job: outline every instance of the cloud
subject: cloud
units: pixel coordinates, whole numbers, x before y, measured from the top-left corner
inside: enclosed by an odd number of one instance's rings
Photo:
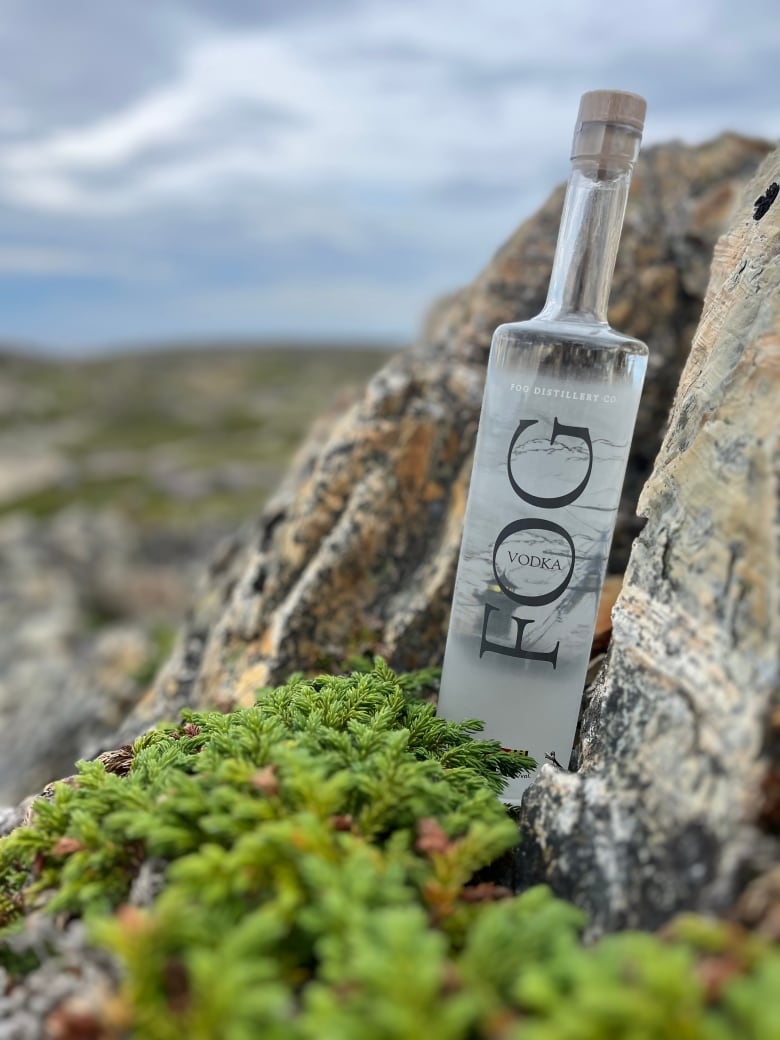
[[[56,0],[3,0],[0,27],[0,66],[3,70],[0,102],[23,114],[28,133],[48,132],[55,125],[77,123],[131,102],[138,94],[175,73],[181,35],[163,14],[164,2],[154,18],[138,18],[136,4],[108,4],[103,0],[77,0],[73,3],[61,3]]]
[[[112,319],[119,339],[179,329],[190,333],[207,299],[224,332],[322,324],[322,333],[356,324],[413,331],[424,294],[435,294],[470,278],[496,247],[568,171],[567,155],[578,95],[593,86],[625,86],[649,97],[648,142],[676,136],[698,141],[729,127],[753,134],[778,135],[780,112],[771,90],[780,41],[773,3],[744,0],[736,7],[722,0],[661,0],[627,10],[619,0],[555,0],[545,5],[518,4],[515,0],[351,0],[323,3],[319,0],[158,0],[154,5],[107,5],[101,0],[63,6],[58,0],[7,0],[8,15],[0,26],[0,216],[0,274],[10,300],[16,274],[26,287],[4,319],[9,332],[75,342],[109,340]],[[32,301],[30,280],[40,277],[40,299]],[[68,294],[58,291],[54,276],[67,280]]]
[[[658,138],[666,126],[702,136],[724,126],[724,115],[751,99],[750,116],[759,133],[778,118],[771,94],[758,94],[741,61],[737,24],[726,8],[689,5],[681,12],[665,0],[635,13],[630,43],[615,4],[586,5],[559,0],[559,20],[521,12],[508,3],[492,3],[481,10],[477,36],[473,9],[460,3],[430,0],[424,7],[368,3],[323,21],[279,25],[280,6],[264,7],[270,22],[252,29],[249,4],[235,4],[233,14],[250,26],[240,31],[189,31],[168,76],[123,105],[114,106],[92,119],[10,143],[0,158],[0,192],[10,201],[33,208],[118,213],[234,190],[238,181],[266,190],[293,182],[303,191],[333,182],[349,185],[356,200],[368,192],[424,191],[447,180],[491,183],[497,168],[512,169],[518,180],[538,173],[555,153],[563,155],[572,122],[572,101],[595,73],[651,93],[650,135]],[[702,10],[708,11],[717,30],[723,21],[730,32],[714,50],[701,48]],[[775,52],[766,38],[751,49],[751,72],[772,68]],[[658,67],[662,54],[673,71]]]
[[[190,16],[196,11],[207,23],[235,25],[247,27],[256,26],[258,22],[264,25],[305,21],[330,20],[335,14],[348,13],[359,8],[361,0],[328,0],[327,5],[319,0],[236,0],[185,0],[163,0],[164,4],[180,11],[183,15]]]
[[[82,274],[94,270],[94,258],[87,254],[56,248],[33,245],[2,245],[0,249],[0,274],[7,273],[38,276],[44,274],[71,275]]]

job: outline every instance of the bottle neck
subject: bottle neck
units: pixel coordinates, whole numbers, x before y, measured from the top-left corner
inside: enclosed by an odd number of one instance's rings
[[[540,317],[551,320],[569,320],[606,324],[610,289],[625,211],[633,164],[624,161],[606,162],[583,158],[575,160],[568,184],[547,299]]]

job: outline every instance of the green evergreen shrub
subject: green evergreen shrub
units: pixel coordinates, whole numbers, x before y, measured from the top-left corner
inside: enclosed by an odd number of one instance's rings
[[[380,660],[370,672],[308,680],[296,675],[281,689],[261,692],[257,706],[229,713],[187,712],[178,726],[163,726],[136,742],[129,776],[107,772],[102,762],[81,763],[77,782],[58,784],[51,800],[38,801],[32,823],[0,841],[0,919],[9,935],[35,907],[86,916],[94,943],[113,951],[124,972],[123,1001],[134,1036],[147,1040],[413,1040],[601,1040],[607,1038],[697,1040],[766,1040],[780,1033],[780,954],[767,941],[717,922],[683,918],[663,937],[628,932],[582,947],[583,914],[539,887],[516,897],[473,875],[515,844],[517,829],[496,797],[504,779],[532,766],[529,759],[473,737],[479,724],[442,721],[419,695],[431,681],[430,673],[397,676]],[[143,862],[165,862],[165,886],[147,908],[127,904],[131,885]],[[0,958],[14,972],[29,970],[11,941],[0,941]]]

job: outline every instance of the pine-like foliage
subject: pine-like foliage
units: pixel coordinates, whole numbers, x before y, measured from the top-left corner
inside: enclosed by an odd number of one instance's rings
[[[95,943],[113,949],[124,971],[123,1007],[133,1035],[143,1040],[418,1040],[599,1040],[612,1037],[720,1040],[730,1036],[756,1040],[779,1034],[780,955],[760,939],[693,918],[679,923],[671,939],[624,933],[585,951],[580,944],[581,914],[540,887],[516,898],[473,875],[516,842],[516,829],[496,797],[504,778],[529,767],[529,760],[473,737],[477,724],[444,722],[417,695],[427,675],[396,676],[379,660],[370,673],[310,680],[295,676],[284,688],[262,693],[256,707],[227,714],[189,711],[177,727],[163,727],[137,742],[129,777],[107,773],[102,763],[82,763],[77,784],[59,784],[51,801],[39,801],[32,825],[0,841],[0,912],[11,929],[34,906],[87,915]],[[165,863],[165,886],[148,908],[126,905],[131,884],[144,861]]]

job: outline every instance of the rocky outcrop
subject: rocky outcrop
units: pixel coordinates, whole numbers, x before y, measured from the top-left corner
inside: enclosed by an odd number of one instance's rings
[[[623,589],[613,613],[613,635],[607,663],[595,686],[583,725],[580,772],[569,775],[546,766],[524,799],[523,881],[544,880],[588,911],[593,932],[636,926],[653,928],[681,909],[724,911],[750,876],[778,860],[780,823],[780,441],[776,414],[780,397],[780,201],[780,149],[769,157],[747,188],[733,224],[717,245],[702,316],[674,403],[667,434],[638,506],[647,523],[634,545]]]
[[[314,669],[361,651],[380,651],[398,667],[411,667],[441,660],[488,349],[493,328],[505,321],[526,318],[540,309],[547,288],[563,193],[559,188],[538,212],[518,230],[471,286],[438,305],[417,345],[389,363],[370,383],[364,397],[325,434],[321,430],[301,459],[284,492],[273,501],[247,539],[237,541],[216,561],[172,660],[121,734],[128,737],[187,703],[251,703],[257,686],[280,681],[295,669]],[[614,283],[611,311],[612,324],[650,343],[651,363],[620,515],[613,566],[621,571],[637,529],[634,506],[659,444],[671,401],[701,307],[713,245],[731,211],[739,188],[768,150],[763,142],[727,135],[695,149],[677,144],[647,149],[636,171]]]

